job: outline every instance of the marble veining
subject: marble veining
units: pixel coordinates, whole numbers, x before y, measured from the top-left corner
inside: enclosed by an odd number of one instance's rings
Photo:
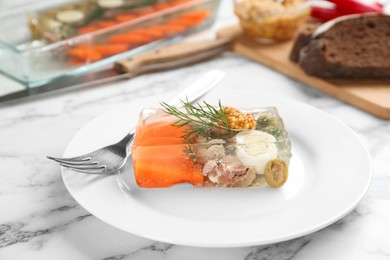
[[[0,107],[0,260],[25,259],[92,259],[111,260],[134,259],[208,259],[276,260],[295,259],[301,260],[322,259],[390,259],[390,122],[375,117],[247,59],[231,53],[226,53],[215,59],[199,64],[170,71],[139,76],[131,80],[87,89],[65,92],[35,99],[24,103]],[[302,101],[325,111],[342,121],[353,129],[366,145],[372,157],[374,177],[369,192],[351,213],[327,228],[293,240],[267,245],[236,248],[199,248],[174,245],[146,239],[129,234],[112,227],[93,216],[79,205],[67,191],[61,179],[59,167],[46,159],[46,155],[61,155],[75,132],[91,119],[118,105],[134,102],[143,106],[155,105],[159,100],[167,100],[181,88],[206,71],[216,67],[227,72],[226,88],[232,89],[242,87],[242,82],[257,82],[260,93],[277,95]],[[189,41],[212,37],[216,29],[235,22],[231,1],[223,1],[217,21],[212,30],[190,37]],[[0,77],[0,89],[10,81]]]
[[[28,224],[20,222],[8,223],[0,225],[0,236],[1,234],[0,243],[0,248],[7,247],[17,243],[24,243],[40,237],[46,235],[48,235],[52,233],[62,229],[71,224],[77,222],[82,221],[83,219],[91,216],[91,214],[84,214],[86,215],[77,216],[76,218],[64,223],[55,226],[37,230],[24,230]],[[63,209],[59,211],[64,211]],[[65,207],[60,207],[63,208]]]
[[[150,245],[145,246],[138,249],[127,254],[122,254],[106,257],[101,260],[114,260],[131,259],[132,256],[136,256],[136,255],[144,253],[148,251],[157,253],[163,257],[165,257],[170,249],[175,246],[174,245],[165,243],[157,242]]]

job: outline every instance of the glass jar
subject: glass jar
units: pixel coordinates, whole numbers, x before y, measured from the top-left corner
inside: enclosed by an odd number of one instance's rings
[[[310,15],[310,7],[308,2],[304,0],[235,0],[235,4],[234,9],[235,13],[239,19],[242,30],[248,37],[260,40],[271,40],[282,41],[292,39],[302,22]]]

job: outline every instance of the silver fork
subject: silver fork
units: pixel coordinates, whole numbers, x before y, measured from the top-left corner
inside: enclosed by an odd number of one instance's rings
[[[90,153],[70,158],[59,158],[48,156],[46,158],[56,161],[62,166],[80,172],[91,174],[112,174],[116,172],[124,166],[130,154],[129,146],[134,137],[135,129],[132,129],[124,138],[117,143],[104,147]],[[168,102],[169,104],[176,105],[180,105],[181,101],[186,99],[190,102],[195,102],[198,100],[213,88],[224,78],[225,73],[219,70],[211,70],[202,76]]]

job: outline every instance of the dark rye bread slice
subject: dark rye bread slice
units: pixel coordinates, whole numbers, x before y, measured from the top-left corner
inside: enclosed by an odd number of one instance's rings
[[[309,19],[303,26],[299,31],[295,39],[294,44],[289,56],[290,60],[294,62],[298,62],[299,61],[300,53],[301,49],[307,45],[311,40],[312,35],[317,28],[322,24],[319,20]]]
[[[390,78],[390,16],[382,15],[366,14],[364,15],[354,15],[336,22],[328,29],[321,33],[317,34],[324,26],[322,26],[314,33],[313,38],[301,51],[299,57],[299,64],[307,74],[320,77],[329,78]]]

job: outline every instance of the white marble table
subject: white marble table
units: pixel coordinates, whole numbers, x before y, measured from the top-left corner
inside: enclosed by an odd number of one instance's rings
[[[106,86],[55,95],[21,104],[0,108],[0,260],[21,259],[166,259],[297,259],[301,260],[322,259],[390,259],[390,121],[383,121],[368,114],[279,74],[263,66],[236,55],[227,53],[220,57],[205,63],[172,71],[141,76],[130,81],[113,84]],[[227,72],[227,77],[219,88],[248,88],[256,86],[259,92],[286,97],[302,101],[325,111],[349,125],[363,139],[371,154],[373,161],[373,181],[368,193],[354,211],[336,223],[318,232],[293,240],[270,245],[227,249],[193,248],[152,241],[123,232],[99,220],[81,207],[67,191],[61,178],[59,166],[46,159],[46,155],[61,155],[72,136],[89,120],[113,107],[136,100],[144,105],[156,104],[159,100],[171,97],[181,88],[211,68],[217,68]],[[235,22],[230,1],[223,1],[217,21],[213,29],[194,38],[209,37],[215,29]],[[6,87],[9,81],[1,77],[0,87]]]

